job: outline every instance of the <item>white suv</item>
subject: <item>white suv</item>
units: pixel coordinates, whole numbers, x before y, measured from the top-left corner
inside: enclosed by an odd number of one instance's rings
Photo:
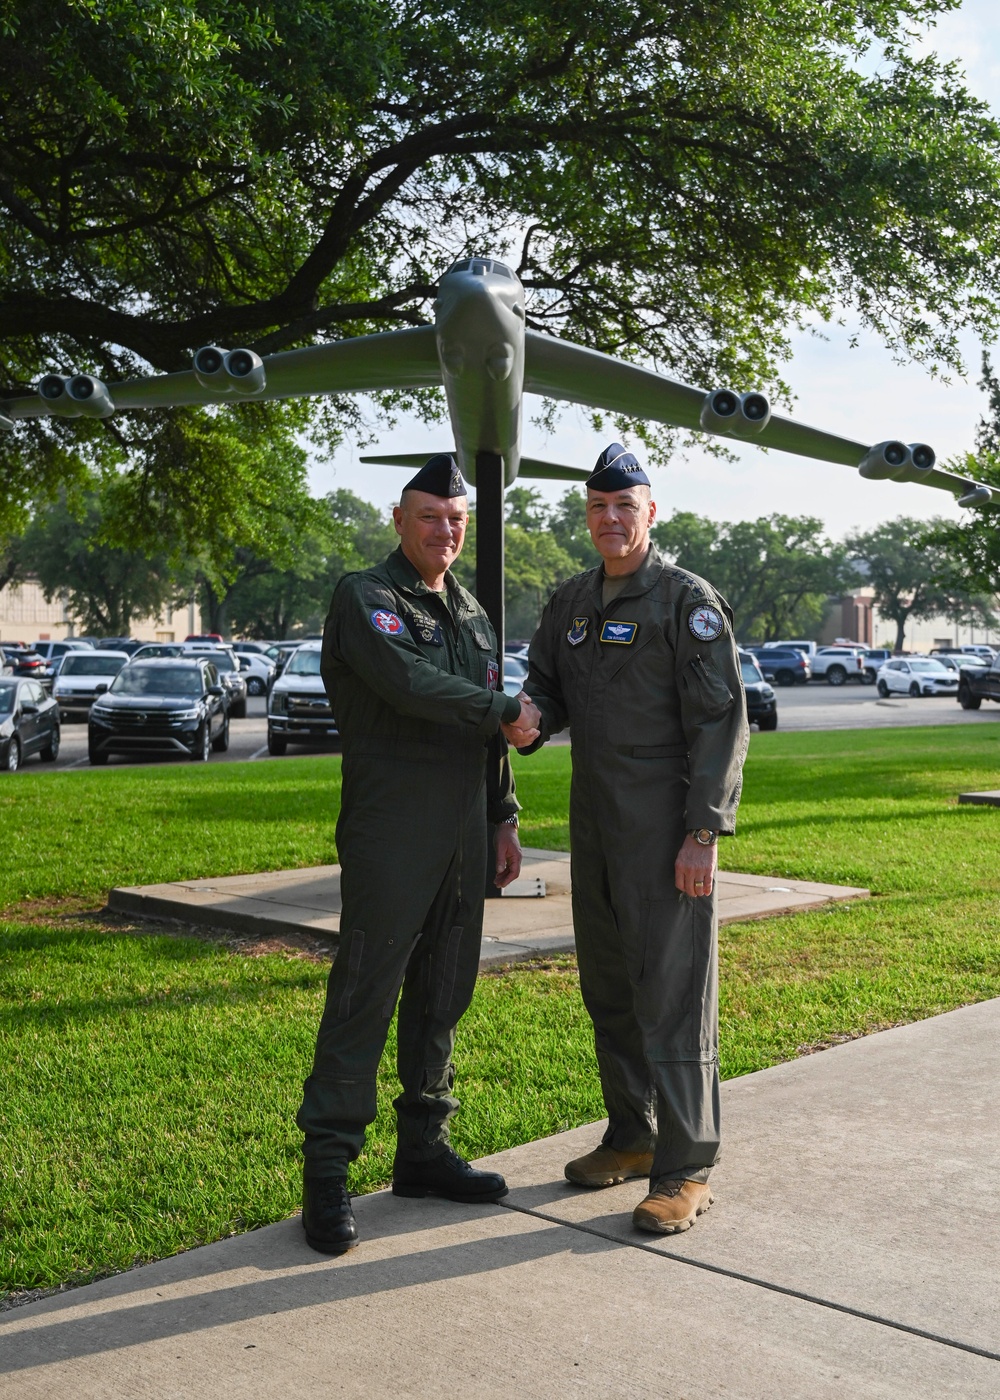
[[[268,752],[273,755],[284,755],[289,744],[315,745],[337,739],[338,732],[320,672],[322,642],[304,642],[292,653],[280,675],[274,682],[268,701],[267,732]]]
[[[870,683],[870,679],[866,671],[864,649],[841,646],[831,646],[817,649],[812,659],[812,679],[823,678],[832,686],[842,686],[849,680],[855,680],[862,683]]]
[[[65,718],[73,714],[88,715],[100,687],[103,694],[130,659],[128,654],[122,651],[88,648],[66,653],[59,672],[53,683],[52,695],[59,705],[60,717]]]

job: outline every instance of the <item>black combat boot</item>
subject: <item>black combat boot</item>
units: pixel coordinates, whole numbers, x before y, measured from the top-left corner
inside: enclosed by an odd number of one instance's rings
[[[505,1180],[499,1173],[480,1171],[473,1168],[450,1148],[428,1160],[410,1161],[396,1157],[393,1168],[393,1194],[405,1197],[424,1197],[434,1195],[462,1203],[496,1202],[507,1194],[508,1189]]]
[[[346,1177],[322,1177],[305,1175],[303,1181],[302,1221],[309,1247],[324,1254],[342,1254],[358,1245],[358,1231],[346,1185]]]

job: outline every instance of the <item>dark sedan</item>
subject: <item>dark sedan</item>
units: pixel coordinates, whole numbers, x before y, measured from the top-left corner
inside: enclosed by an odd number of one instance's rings
[[[43,761],[53,761],[58,755],[60,740],[59,707],[45,692],[38,681],[9,677],[0,679],[0,770],[14,773],[27,757],[37,753]]]
[[[132,661],[121,670],[108,690],[99,695],[90,711],[88,756],[93,765],[104,765],[112,754],[134,754],[138,752],[181,753],[197,761],[207,761],[211,750],[225,752],[229,743],[229,709],[227,693],[213,664],[200,658],[179,657]]]
[[[17,646],[13,647],[6,646],[2,648],[6,661],[10,666],[14,675],[34,678],[44,682],[50,678],[51,670],[46,659],[30,648]]]
[[[778,724],[777,705],[774,689],[765,681],[764,676],[758,665],[758,658],[751,654],[741,650],[739,656],[745,694],[748,720],[752,723],[757,723],[762,731],[776,730]]]

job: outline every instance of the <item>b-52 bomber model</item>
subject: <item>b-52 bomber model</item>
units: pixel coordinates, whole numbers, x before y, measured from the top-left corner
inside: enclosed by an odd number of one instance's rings
[[[767,398],[758,391],[740,394],[725,387],[705,392],[614,357],[526,328],[524,290],[517,276],[501,262],[484,256],[457,261],[440,280],[432,325],[391,331],[262,357],[249,349],[206,346],[195,352],[192,370],[107,384],[89,375],[46,374],[33,394],[0,400],[0,428],[13,428],[17,420],[44,415],[106,417],[120,411],[331,394],[444,387],[458,461],[466,478],[477,487],[477,593],[503,639],[503,492],[518,476],[583,481],[590,471],[521,456],[522,403],[525,392],[682,428],[756,442],[761,446],[852,467],[863,477],[922,484],[952,492],[963,506],[1000,505],[1000,490],[937,468],[931,447],[889,439],[871,446],[772,414]],[[363,457],[362,461],[419,467],[430,454]]]

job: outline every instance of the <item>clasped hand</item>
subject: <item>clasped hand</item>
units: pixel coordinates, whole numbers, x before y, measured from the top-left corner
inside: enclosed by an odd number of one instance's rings
[[[502,724],[501,728],[509,743],[516,748],[525,748],[535,742],[541,733],[541,712],[528,695],[522,690],[516,698],[520,701],[520,714],[515,722]]]

